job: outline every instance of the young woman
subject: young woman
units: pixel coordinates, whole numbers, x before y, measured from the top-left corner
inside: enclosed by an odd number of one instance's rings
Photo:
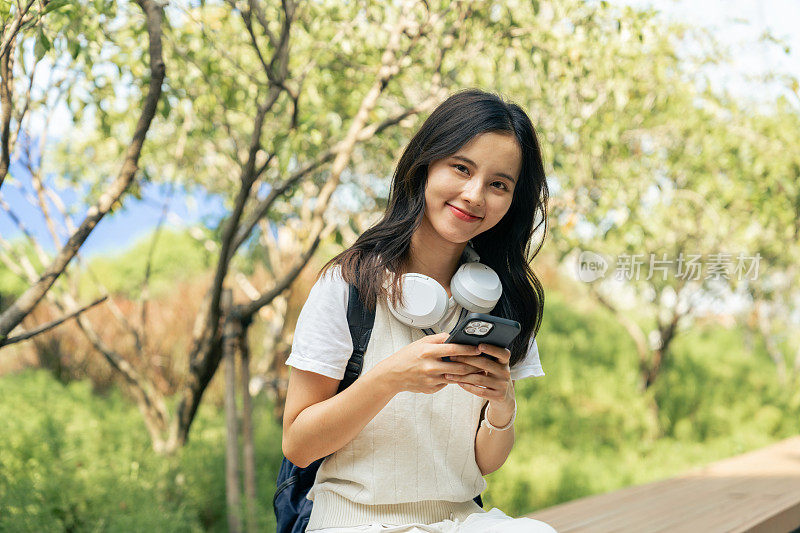
[[[299,316],[288,365],[292,365],[284,414],[283,447],[285,457],[302,468],[325,456],[308,497],[314,504],[307,531],[330,533],[350,531],[430,532],[555,531],[548,524],[527,518],[512,519],[495,507],[486,513],[473,499],[487,487],[483,477],[501,467],[514,444],[515,380],[543,374],[535,341],[543,313],[544,290],[529,266],[529,246],[537,228],[545,237],[548,193],[539,145],[530,119],[520,107],[477,89],[454,93],[432,113],[406,147],[394,173],[388,207],[381,221],[363,233],[354,245],[324,266]],[[393,309],[403,305],[403,274],[418,273],[433,279],[452,297],[451,279],[472,251],[499,277],[503,292],[490,314],[518,321],[523,328],[509,348],[444,343],[463,310],[451,297],[447,313],[438,323],[440,332],[430,335],[399,320]],[[346,317],[349,283],[355,284],[366,307],[375,310],[375,320],[360,376],[350,387],[336,394],[353,348]]]

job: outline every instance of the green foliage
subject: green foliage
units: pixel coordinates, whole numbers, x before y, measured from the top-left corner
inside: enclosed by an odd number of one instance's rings
[[[517,381],[518,413],[515,446],[504,467],[489,476],[484,499],[487,510],[493,506],[515,516],[576,498],[675,475],[687,469],[763,446],[800,432],[800,394],[779,387],[772,364],[761,345],[745,351],[741,330],[698,326],[677,342],[661,379],[646,395],[638,392],[638,362],[629,337],[604,311],[576,311],[574,304],[551,292],[538,342],[546,377]],[[205,402],[193,427],[189,444],[173,459],[153,454],[138,411],[116,392],[104,398],[92,393],[88,382],[59,383],[43,371],[3,377],[0,413],[8,435],[0,444],[0,499],[8,511],[0,516],[0,530],[132,530],[175,531],[209,529],[216,532],[225,530],[224,418],[219,407]],[[255,402],[259,530],[274,528],[271,501],[281,456],[281,427],[264,414],[272,412],[272,405],[261,396]],[[654,398],[660,405],[657,416],[651,407]]]
[[[4,303],[5,299],[10,299],[20,296],[28,286],[28,283],[11,271],[4,265],[0,265],[0,309],[4,309],[6,307]]]
[[[477,2],[459,28],[453,49],[434,73],[434,57],[441,44],[441,30],[453,24],[456,13],[447,2],[428,2],[441,24],[411,46],[369,119],[378,122],[425,98],[434,74],[448,90],[472,85],[499,92],[528,109],[541,136],[548,179],[559,186],[550,239],[562,257],[579,246],[615,253],[719,251],[720,246],[762,253],[777,267],[797,265],[800,203],[800,161],[798,113],[782,99],[762,113],[693,83],[692,66],[678,58],[679,41],[693,36],[687,29],[662,22],[652,11],[579,0],[528,2],[512,0],[488,6]],[[539,341],[546,377],[518,382],[517,443],[505,466],[491,476],[485,501],[515,515],[574,498],[672,475],[692,466],[754,448],[798,432],[800,398],[778,385],[773,366],[762,347],[744,350],[741,331],[698,327],[674,338],[661,375],[647,394],[638,392],[639,362],[629,336],[605,312],[581,311],[550,293]],[[190,442],[175,460],[153,455],[138,413],[117,395],[99,399],[84,382],[62,386],[40,373],[3,378],[0,412],[8,437],[0,441],[0,530],[224,530],[224,423],[214,406],[202,405]],[[269,85],[238,12],[223,2],[181,2],[166,6],[164,54],[168,67],[162,99],[140,162],[142,179],[199,187],[224,195],[230,207],[252,129],[256,101]],[[55,74],[69,74],[62,94],[75,126],[52,153],[47,146],[43,170],[86,191],[85,203],[94,202],[115,173],[139,116],[147,69],[143,14],[132,2],[54,0],[20,32],[18,50],[29,50],[42,62],[62,61]],[[395,11],[378,2],[351,3],[328,0],[303,4],[291,39],[290,86],[300,92],[296,103],[283,94],[264,123],[263,152],[275,155],[262,180],[275,184],[341,139],[375,75]],[[164,232],[154,255],[150,294],[167,293],[179,281],[210,268],[210,252],[185,234]],[[353,180],[385,180],[399,151],[422,116],[414,116],[360,144],[352,159]],[[89,269],[113,292],[138,297],[150,246],[149,237],[118,257],[94,259]],[[280,430],[263,416],[257,432],[262,529],[272,524],[269,503],[280,454]],[[647,290],[678,292],[674,284],[653,282],[640,288],[636,320],[647,330],[659,316],[661,300],[648,304]],[[299,208],[298,195],[317,192],[298,188],[279,200],[267,217],[280,225]],[[0,266],[0,297],[19,294],[25,287]],[[18,57],[15,94],[25,94],[27,79],[31,58]],[[264,2],[265,18],[279,24],[280,2]],[[705,48],[696,61],[713,63],[725,56]],[[588,239],[578,235],[576,220],[594,232]],[[327,167],[310,178],[316,186],[326,181]],[[32,115],[47,106],[47,97],[32,104]],[[0,16],[14,11],[0,1]],[[255,255],[242,265],[251,271]],[[656,201],[644,200],[654,190]]]
[[[0,401],[0,417],[4,425],[4,436],[0,444],[0,499],[3,503],[0,524],[1,531],[222,531],[226,530],[224,472],[225,435],[224,420],[218,407],[201,408],[190,442],[176,457],[162,457],[153,452],[137,409],[115,392],[106,398],[94,395],[88,382],[75,382],[64,386],[42,370],[3,377],[3,395]],[[257,506],[260,531],[275,529],[271,501],[281,451],[279,428],[266,417],[257,418],[255,435],[260,499]],[[256,409],[268,413],[273,407],[262,400],[256,402]]]
[[[27,279],[23,279],[16,273],[12,271],[2,262],[0,262],[0,310],[5,309],[8,305],[28,288],[29,284]],[[35,249],[29,241],[22,238],[14,239],[10,244],[11,248],[10,256],[22,259],[15,263],[20,264],[26,262],[37,272],[41,272],[43,268]]]
[[[572,499],[677,475],[690,468],[753,449],[800,432],[800,394],[778,386],[774,365],[760,345],[750,352],[743,347],[742,330],[698,326],[678,341],[654,390],[642,395],[638,390],[638,362],[633,344],[622,328],[604,311],[578,312],[557,294],[549,293],[542,328],[537,338],[546,377],[517,381],[518,410],[515,447],[503,467],[487,477],[486,508],[494,506],[516,516]],[[653,398],[659,403],[658,415],[653,414]]]
[[[783,416],[796,408],[784,389],[776,386],[775,367],[763,347],[757,346],[753,354],[742,350],[743,340],[741,330],[702,329],[692,331],[676,342],[663,382],[656,383],[655,392],[660,409],[659,415],[666,434],[678,438],[705,441],[731,434],[744,427],[768,438],[785,436],[798,429],[789,416]],[[747,388],[731,385],[747,383]],[[718,382],[720,386],[707,386]]]
[[[203,243],[194,238],[186,231],[164,229],[158,236],[152,259],[149,283],[151,296],[157,296],[170,291],[177,283],[198,274],[206,272],[212,264],[213,254],[204,248]],[[90,262],[89,269],[94,277],[100,280],[112,294],[123,294],[132,298],[139,297],[154,234],[151,233],[137,242],[128,250],[116,256],[101,256]],[[91,279],[87,277],[82,279],[84,284],[83,291],[89,290],[93,285]]]

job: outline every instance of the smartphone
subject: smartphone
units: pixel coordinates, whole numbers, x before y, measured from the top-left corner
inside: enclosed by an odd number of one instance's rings
[[[476,346],[483,343],[508,348],[521,330],[520,324],[516,321],[481,313],[472,312],[466,315],[459,323],[445,342]],[[487,354],[480,355],[496,360],[496,358]],[[450,361],[449,357],[445,356],[443,360]]]

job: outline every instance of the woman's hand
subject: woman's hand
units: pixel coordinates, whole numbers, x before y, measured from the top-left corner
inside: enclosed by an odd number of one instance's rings
[[[510,377],[510,369],[509,364],[511,353],[508,349],[492,345],[482,344],[478,346],[481,353],[493,356],[496,361],[481,355],[466,355],[451,357],[451,361],[469,364],[477,369],[477,373],[465,373],[465,375],[446,375],[445,378],[451,383],[456,383],[465,390],[478,396],[488,399],[491,406],[492,420],[488,421],[497,426],[503,426],[511,419],[515,404],[513,383]]]
[[[429,394],[437,392],[452,382],[444,378],[445,373],[462,377],[468,373],[481,371],[473,366],[464,362],[452,362],[456,356],[475,356],[480,353],[476,347],[462,344],[445,343],[450,333],[444,332],[434,335],[429,335],[409,344],[377,364],[373,370],[380,372],[393,391],[400,392],[406,391]],[[444,356],[449,356],[451,361],[442,361]]]

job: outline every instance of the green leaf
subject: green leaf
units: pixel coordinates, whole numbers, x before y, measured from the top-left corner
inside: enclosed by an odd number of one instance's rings
[[[77,59],[77,57],[81,51],[81,47],[80,43],[76,40],[68,41],[68,47],[70,54],[73,59]]]
[[[61,8],[69,4],[69,0],[51,0],[47,5],[42,14],[46,14]]]
[[[42,59],[47,51],[51,48],[51,44],[49,40],[40,27],[39,29],[35,45],[34,50],[37,61]]]
[[[166,119],[168,118],[171,111],[172,106],[171,105],[168,98],[163,98],[161,101],[161,106],[160,113],[163,118]]]

